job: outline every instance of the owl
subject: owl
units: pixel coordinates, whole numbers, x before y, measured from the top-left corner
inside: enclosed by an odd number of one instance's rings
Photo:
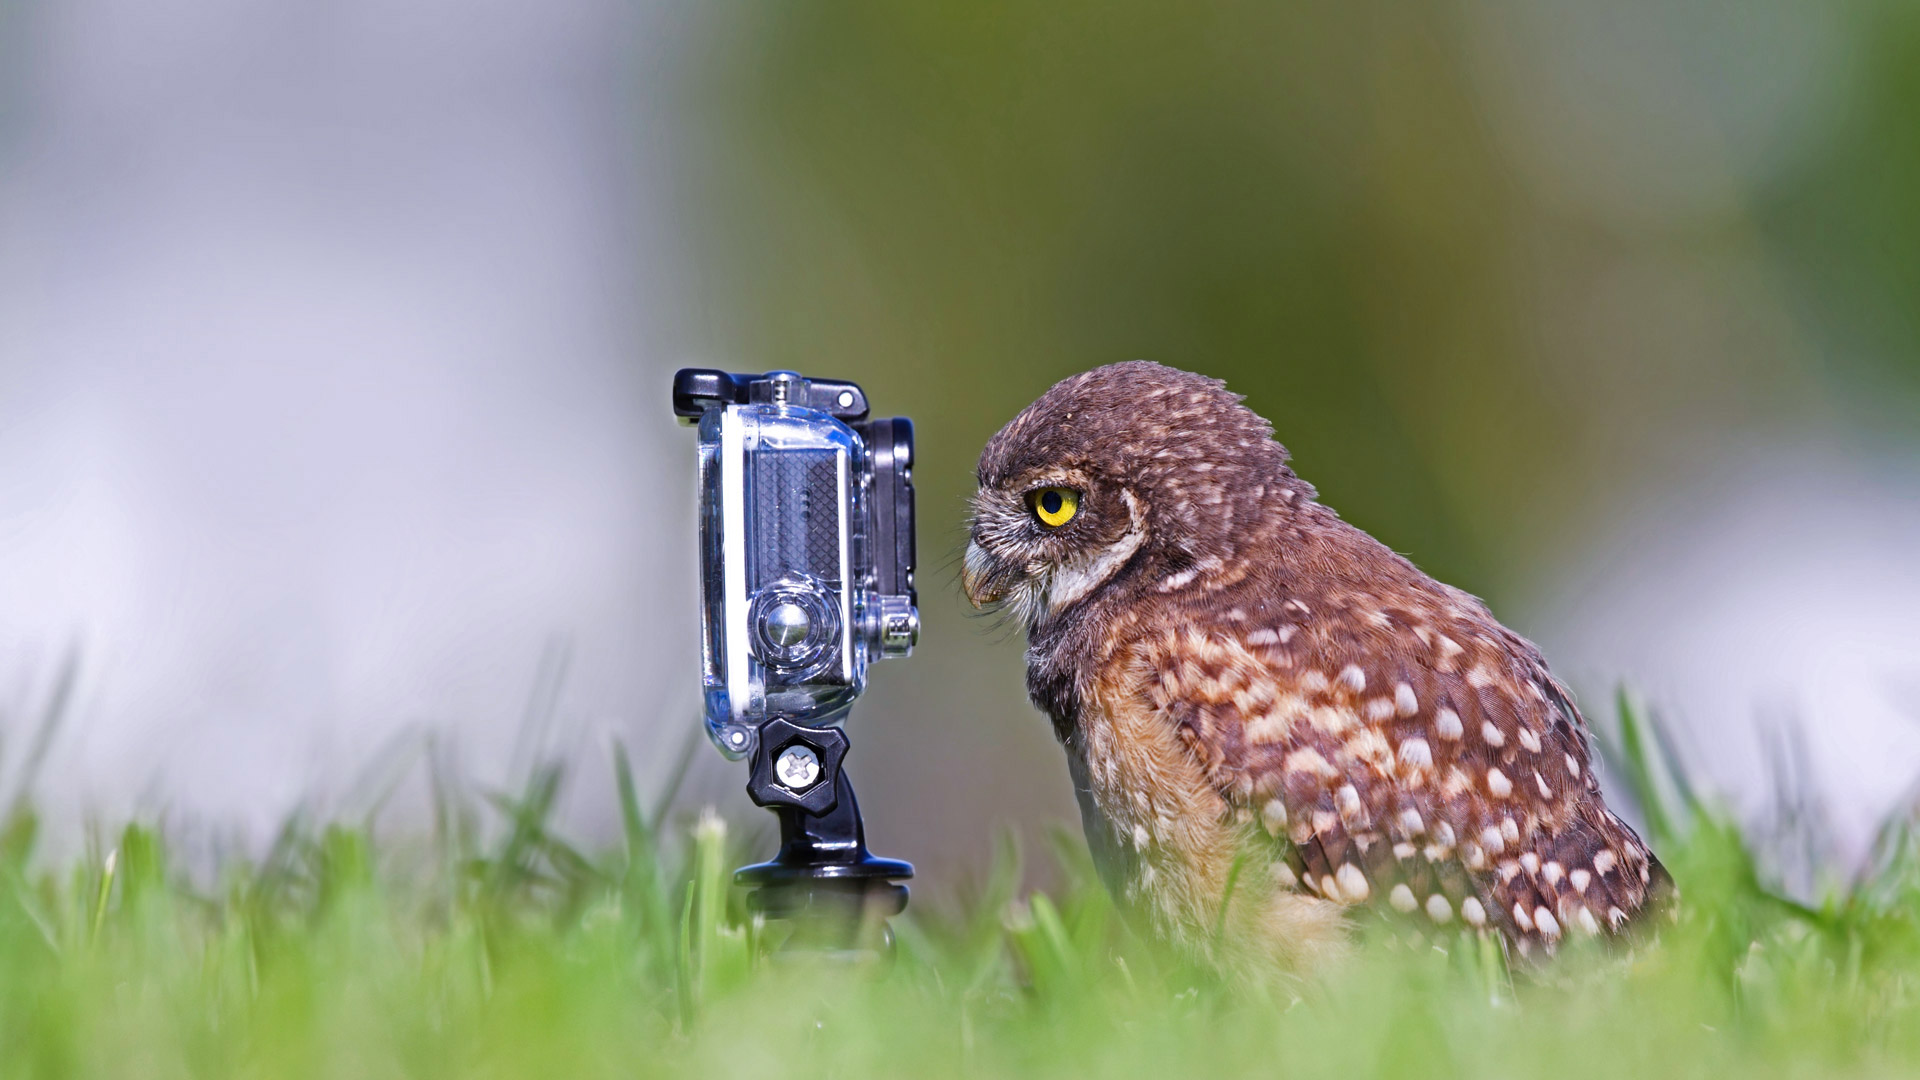
[[[992,438],[980,457],[962,585],[975,606],[998,606],[1026,629],[1029,694],[1064,746],[1088,841],[1115,899],[1157,933],[1226,968],[1317,971],[1346,951],[1356,913],[1495,936],[1513,951],[1539,958],[1573,935],[1613,938],[1633,924],[1668,881],[1649,849],[1603,802],[1582,716],[1535,646],[1501,625],[1478,599],[1435,580],[1316,500],[1316,490],[1294,473],[1269,424],[1215,380],[1141,360],[1098,368],[1058,383]]]

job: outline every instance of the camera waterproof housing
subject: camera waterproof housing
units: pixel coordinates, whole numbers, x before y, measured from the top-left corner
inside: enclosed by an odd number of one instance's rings
[[[752,729],[776,715],[802,724],[836,724],[865,689],[868,665],[875,659],[909,656],[919,634],[914,575],[912,424],[904,418],[868,420],[865,394],[852,383],[809,380],[788,371],[747,377],[693,370],[675,380],[675,411],[698,420],[703,620],[703,699],[709,733],[724,754],[737,758],[749,753]]]
[[[872,661],[910,655],[919,629],[914,576],[913,427],[906,418],[870,419],[865,393],[854,383],[804,377],[792,372],[745,375],[685,368],[674,376],[675,414],[698,425],[703,707],[707,732],[724,755],[751,761],[750,797],[781,815],[783,846],[776,860],[740,871],[739,881],[759,886],[754,905],[777,918],[855,909],[884,918],[904,906],[906,889],[890,881],[911,876],[910,865],[868,855],[853,791],[839,768],[849,742],[839,726],[866,685]]]

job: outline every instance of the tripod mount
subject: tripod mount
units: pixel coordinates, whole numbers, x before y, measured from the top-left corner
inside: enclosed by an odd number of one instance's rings
[[[771,919],[789,920],[794,930],[787,947],[858,952],[889,950],[893,939],[885,921],[905,909],[909,889],[900,882],[913,876],[911,863],[873,856],[866,846],[863,822],[853,788],[841,765],[851,742],[840,727],[806,727],[776,716],[759,725],[750,755],[749,795],[756,804],[774,811],[780,822],[781,846],[774,859],[737,870],[735,883],[751,887],[749,907]]]

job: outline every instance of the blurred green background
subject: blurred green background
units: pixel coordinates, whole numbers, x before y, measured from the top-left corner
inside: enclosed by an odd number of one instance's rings
[[[952,577],[973,459],[990,433],[1058,378],[1100,363],[1144,357],[1222,377],[1268,418],[1326,502],[1437,576],[1485,597],[1524,633],[1550,632],[1537,610],[1593,539],[1663,494],[1710,487],[1772,447],[1822,446],[1846,461],[1912,462],[1920,405],[1920,9],[1908,4],[1161,4],[1156,3],[747,5],[723,9],[685,92],[691,133],[678,166],[696,216],[701,332],[739,367],[786,367],[861,379],[880,409],[911,414],[919,425],[925,633],[920,654],[875,676],[882,689],[856,716],[858,770],[882,842],[937,866],[979,860],[990,820],[1070,816],[1065,772],[1042,722],[1021,705],[1019,647],[969,622]]]

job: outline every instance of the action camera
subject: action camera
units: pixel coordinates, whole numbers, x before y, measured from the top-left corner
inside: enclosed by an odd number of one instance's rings
[[[911,877],[912,866],[866,853],[857,803],[839,766],[849,742],[839,726],[866,686],[869,663],[910,655],[920,630],[914,576],[913,427],[906,418],[870,419],[865,393],[851,382],[807,378],[785,370],[755,376],[686,368],[674,376],[675,414],[698,425],[703,707],[707,732],[724,755],[751,761],[750,797],[781,816],[783,847],[776,860],[740,871],[739,881],[757,886],[756,907],[779,918],[848,907],[884,918],[904,906],[906,890],[890,879]]]
[[[807,379],[790,372],[740,377],[715,371],[687,371],[675,380],[675,412],[698,420],[704,707],[709,733],[724,754],[744,756],[756,725],[776,715],[803,724],[836,724],[864,690],[871,661],[909,655],[919,634],[914,575],[913,429],[907,418],[868,420],[865,393],[851,383]]]

